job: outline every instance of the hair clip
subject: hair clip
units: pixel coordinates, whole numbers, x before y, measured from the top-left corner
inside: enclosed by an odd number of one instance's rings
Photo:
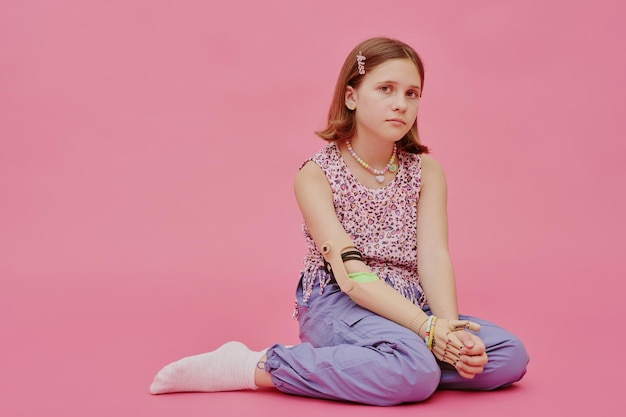
[[[360,53],[356,56],[357,60],[358,70],[359,74],[364,75],[365,73],[365,65],[364,61],[366,60],[366,57],[362,55],[361,51],[358,52]]]

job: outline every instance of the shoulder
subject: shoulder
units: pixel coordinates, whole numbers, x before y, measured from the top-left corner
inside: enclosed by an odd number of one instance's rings
[[[329,163],[340,155],[337,147],[334,142],[331,142],[319,150],[306,161],[305,160],[305,164],[310,161],[315,161],[317,164],[322,166]]]
[[[308,160],[302,167],[297,174],[294,183],[294,194],[302,212],[329,202],[332,204],[333,196],[331,187],[326,175],[320,166],[314,160]]]
[[[427,154],[421,154],[420,156],[421,160],[421,164],[422,170],[423,175],[432,176],[446,176],[442,165],[435,159],[431,156]]]
[[[445,172],[443,166],[435,159],[431,156],[427,154],[420,154],[421,161],[422,181],[423,186],[427,186],[431,184],[445,187],[446,181]]]
[[[326,175],[325,171],[338,160],[338,150],[335,144],[331,142],[325,146],[305,161],[302,164],[296,176],[296,183],[314,181],[326,181]]]
[[[299,180],[305,180],[318,179],[325,176],[323,171],[317,161],[313,159],[308,159],[310,160],[305,161],[301,167],[296,175],[296,182]]]
[[[313,186],[317,185],[317,186],[326,184],[327,186],[328,182],[325,173],[315,160],[311,159],[305,162],[296,175],[294,183],[294,186],[296,193],[303,192],[307,189],[309,189]]]

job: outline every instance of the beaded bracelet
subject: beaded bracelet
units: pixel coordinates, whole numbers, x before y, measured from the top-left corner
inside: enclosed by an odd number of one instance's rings
[[[427,344],[430,336],[432,322],[434,318],[434,316],[432,315],[428,317],[426,324],[426,331],[424,336],[424,340]]]
[[[432,351],[434,339],[435,337],[435,326],[437,319],[437,317],[433,316],[433,320],[430,327],[429,335],[429,339],[427,345],[428,349]]]
[[[437,317],[435,316],[430,316],[432,317],[432,321],[430,321],[430,325],[429,330],[428,332],[429,336],[427,343],[427,345],[428,349],[432,351],[435,334],[435,327],[437,319]]]

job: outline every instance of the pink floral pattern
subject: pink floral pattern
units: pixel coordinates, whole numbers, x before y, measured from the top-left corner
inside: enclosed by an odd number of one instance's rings
[[[334,206],[339,220],[358,248],[363,253],[365,262],[380,278],[385,280],[408,299],[422,308],[426,302],[417,271],[417,244],[416,240],[417,204],[421,187],[421,156],[399,151],[399,170],[391,183],[381,188],[373,189],[364,186],[357,180],[346,166],[336,143],[330,143],[309,159],[319,165],[328,178],[334,197]],[[306,301],[310,298],[315,281],[319,279],[322,294],[325,286],[333,279],[323,269],[323,257],[317,248],[306,225],[303,221],[303,230],[306,240],[308,251],[304,258],[303,279],[303,300]]]

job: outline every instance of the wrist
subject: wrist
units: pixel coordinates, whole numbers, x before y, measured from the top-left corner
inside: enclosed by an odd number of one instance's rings
[[[415,316],[409,325],[408,328],[417,334],[423,339],[426,334],[426,326],[429,316],[421,311],[421,314],[419,313]]]

